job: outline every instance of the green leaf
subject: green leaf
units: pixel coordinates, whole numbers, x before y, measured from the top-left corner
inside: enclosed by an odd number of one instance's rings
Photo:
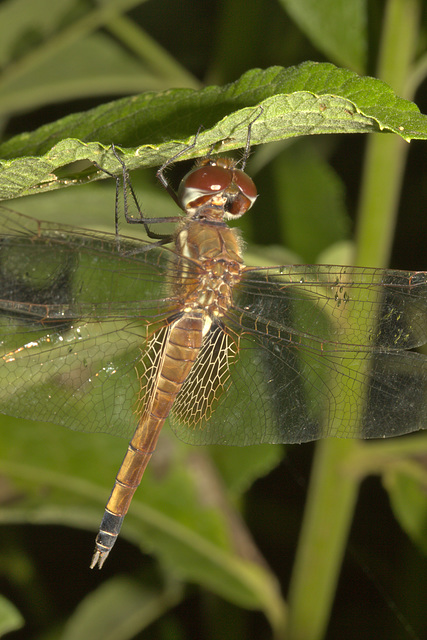
[[[282,4],[289,14],[311,41],[329,58],[339,64],[361,72],[365,69],[367,53],[367,13],[366,0],[280,0]]]
[[[397,519],[403,528],[425,554],[427,554],[427,504],[426,500],[427,474],[425,460],[427,453],[427,437],[425,433],[385,440],[372,441],[368,443],[359,442],[346,463],[346,471],[353,477],[361,479],[371,474],[381,475],[385,487],[388,492],[393,510]]]
[[[12,79],[2,88],[0,84],[0,114],[34,109],[49,103],[62,102],[89,96],[134,93],[148,88],[160,90],[165,88],[165,80],[147,70],[143,65],[107,35],[102,33],[96,33],[83,39],[78,45],[71,43],[67,48],[61,48],[57,55],[42,61],[35,69],[31,69],[25,74]]]
[[[84,96],[128,94],[150,89],[159,91],[170,86],[193,86],[198,83],[166,52],[129,18],[121,14],[137,5],[142,4],[142,0],[105,0],[97,6],[72,0],[55,3],[50,0],[10,0],[0,8],[0,62],[2,69],[0,80],[0,118],[32,109],[51,103],[83,98]],[[103,26],[104,32],[93,32]]]
[[[413,474],[408,473],[403,470],[398,471],[400,467],[385,476],[385,483],[389,494],[392,507],[396,518],[402,527],[424,554],[427,555],[427,502],[426,498],[427,482],[427,472],[422,462],[419,466],[420,472],[417,477]],[[413,461],[411,467],[415,465]]]
[[[65,17],[75,3],[74,0],[63,0],[59,3],[54,3],[50,0],[12,0],[0,6],[0,63],[3,68],[8,63],[19,58],[30,50],[34,44],[50,36]]]
[[[24,619],[16,607],[7,599],[0,595],[0,634],[1,638],[5,634],[18,629],[22,627],[25,623]]]
[[[303,262],[314,263],[321,252],[326,250],[330,245],[348,239],[350,230],[350,220],[345,209],[344,196],[344,187],[338,176],[331,167],[319,154],[314,146],[305,140],[302,144],[294,145],[279,156],[273,164],[272,172],[274,177],[282,232],[283,244],[301,256]]]
[[[273,67],[264,71],[255,69],[245,73],[237,82],[221,87],[208,87],[202,90],[179,89],[157,94],[150,92],[102,105],[87,112],[73,114],[30,133],[21,134],[0,146],[0,156],[7,159],[2,162],[0,177],[0,198],[5,199],[29,193],[31,189],[50,190],[87,181],[97,173],[91,162],[95,161],[111,172],[118,172],[121,168],[109,149],[112,142],[120,146],[123,158],[129,170],[159,165],[183,149],[185,145],[193,144],[180,159],[191,158],[206,154],[214,147],[216,151],[224,152],[245,146],[249,126],[252,122],[251,143],[258,144],[303,135],[326,133],[343,133],[391,131],[408,140],[412,138],[427,139],[427,117],[420,114],[415,104],[397,97],[389,87],[380,81],[329,65],[308,62],[288,69]],[[79,160],[86,161],[83,169],[74,165],[58,175],[58,169]],[[206,127],[194,140],[199,125]],[[97,177],[104,177],[99,171]]]
[[[182,598],[182,589],[178,583],[171,584],[162,590],[152,587],[144,587],[139,580],[137,581],[124,576],[118,576],[104,583],[80,602],[76,610],[67,623],[61,636],[62,640],[81,640],[86,637],[95,640],[127,640],[135,637],[137,633],[141,632],[172,607],[176,606]]]
[[[258,445],[246,447],[237,447],[211,446],[209,450],[214,460],[216,465],[219,469],[229,491],[233,498],[239,498],[253,483],[257,479],[267,474],[279,464],[283,457],[283,446],[276,445]]]
[[[229,515],[233,510],[226,491],[206,456],[204,449],[185,446],[165,430],[139,490],[133,500],[121,534],[157,556],[167,570],[187,581],[198,583],[240,606],[262,610],[273,626],[278,627],[283,623],[284,606],[275,577],[262,562],[255,560],[259,553],[240,519]],[[0,470],[12,482],[13,505],[0,509],[0,522],[27,522],[75,526],[92,529],[95,535],[113,482],[126,447],[126,441],[101,434],[84,434],[48,425],[3,418],[0,431]],[[88,549],[87,558],[75,561],[88,562],[92,549]],[[246,540],[244,553],[241,547],[242,539]],[[120,541],[113,552],[120,553]]]

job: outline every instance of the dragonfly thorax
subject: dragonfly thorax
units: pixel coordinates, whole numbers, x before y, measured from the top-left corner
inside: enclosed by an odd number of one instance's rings
[[[232,304],[232,289],[240,280],[244,266],[241,254],[242,249],[240,236],[238,230],[229,228],[226,224],[216,224],[203,220],[197,220],[189,219],[177,235],[176,240],[177,254],[183,256],[183,260],[178,261],[177,266],[180,273],[179,283],[176,293],[183,300],[183,304],[194,311],[199,311],[213,319],[223,316]]]

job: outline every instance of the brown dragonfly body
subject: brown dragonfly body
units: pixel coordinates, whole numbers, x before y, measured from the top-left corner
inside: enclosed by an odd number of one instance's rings
[[[152,455],[165,419],[183,441],[193,444],[251,445],[262,443],[300,443],[324,437],[389,437],[427,428],[427,357],[413,350],[427,342],[427,271],[418,272],[326,265],[281,265],[273,267],[244,267],[240,234],[225,223],[243,214],[257,198],[253,181],[229,159],[206,159],[197,165],[182,181],[178,194],[170,193],[186,215],[166,220],[178,223],[175,235],[165,237],[152,233],[148,226],[159,219],[127,219],[144,223],[149,237],[159,242],[131,239],[38,221],[0,207],[0,413],[57,424],[83,431],[103,431],[132,438],[102,519],[91,567],[102,566],[114,543],[134,493]],[[122,164],[124,183],[128,176]],[[161,173],[161,183],[170,190]]]
[[[178,317],[172,318],[160,336],[154,336],[152,347],[148,349],[148,362],[158,359],[158,365],[144,392],[140,409],[141,417],[118,474],[96,540],[96,548],[91,566],[102,566],[117,537],[135,491],[140,483],[144,472],[155,449],[159,434],[181,388],[198,358],[204,339],[209,333],[213,322],[219,320],[231,307],[233,286],[238,283],[243,264],[239,231],[228,227],[224,221],[225,216],[238,217],[248,209],[256,198],[256,190],[252,181],[242,171],[234,169],[234,163],[227,158],[216,161],[205,161],[184,179],[181,199],[187,215],[176,234],[175,241],[176,255],[189,259],[183,266],[177,265],[177,279],[173,293],[182,310]]]

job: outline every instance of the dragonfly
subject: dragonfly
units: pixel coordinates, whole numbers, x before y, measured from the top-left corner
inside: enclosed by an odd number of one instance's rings
[[[254,203],[258,194],[254,183],[234,159],[206,156],[184,177],[176,194],[164,176],[165,163],[156,174],[184,213],[166,220],[177,223],[175,233],[165,236],[149,230],[159,219],[129,217],[128,222],[143,222],[149,237],[143,240],[34,220],[5,208],[0,207],[0,413],[63,425],[74,430],[102,431],[131,438],[100,525],[91,567],[102,567],[115,542],[132,499],[149,462],[166,418],[176,435],[186,443],[243,446],[264,443],[301,443],[325,437],[384,438],[408,433],[427,427],[427,356],[413,350],[427,342],[427,271],[409,271],[324,265],[245,266],[242,255],[243,244],[239,229],[228,227],[228,221],[242,216]],[[128,173],[117,151],[113,151],[123,167],[122,185],[128,184]]]

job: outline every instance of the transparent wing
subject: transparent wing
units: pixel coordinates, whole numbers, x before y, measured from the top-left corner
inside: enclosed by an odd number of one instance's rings
[[[85,318],[95,322],[103,319],[140,318],[151,321],[161,318],[176,306],[175,300],[170,298],[172,290],[178,282],[177,272],[180,262],[186,262],[185,258],[180,258],[169,248],[159,248],[153,243],[121,237],[119,246],[113,234],[102,233],[39,221],[0,207],[0,239],[1,311],[3,319],[9,316],[13,325],[13,319],[19,316],[37,324],[43,321],[45,326]]]
[[[427,421],[426,399],[427,377],[426,356],[408,351],[427,341],[427,273],[308,265],[267,269],[248,269],[234,292],[234,307],[211,328],[194,369],[178,395],[172,423],[177,435],[188,442],[244,445],[262,442],[300,442],[328,435],[383,437],[425,428]],[[143,364],[149,336],[161,337],[166,320],[181,310],[178,296],[180,259],[171,251],[145,242],[120,239],[120,250],[113,236],[42,223],[0,208],[0,411],[11,415],[62,424],[74,429],[130,435],[136,426],[136,414],[143,403],[144,382],[139,381],[143,372],[149,386],[153,368]],[[196,270],[188,262],[184,277],[197,287]]]
[[[386,437],[410,432],[427,427],[427,356],[407,350],[427,342],[427,274],[386,270],[306,265],[268,269],[248,269],[234,293],[234,306],[225,319],[224,331],[238,337],[238,354],[236,362],[230,362],[227,392],[215,399],[215,407],[207,421],[201,419],[195,424],[173,425],[179,437],[188,442],[240,445],[268,442],[302,442],[328,436],[351,437]],[[188,401],[190,407],[199,396],[196,392]]]
[[[180,259],[169,250],[145,242],[120,239],[120,249],[113,235],[96,233],[48,223],[42,223],[0,207],[0,412],[19,417],[59,423],[70,428],[87,431],[104,431],[126,435],[132,433],[136,425],[135,413],[140,386],[136,371],[149,334],[179,309],[173,294],[176,283],[176,268]],[[188,269],[186,278],[192,278]]]
[[[230,371],[237,358],[238,346],[235,340],[221,328],[218,324],[212,328],[205,340],[199,355],[177,397],[172,410],[172,424],[178,424],[185,425],[190,431],[195,430],[210,420],[221,398],[226,395],[229,387]]]

